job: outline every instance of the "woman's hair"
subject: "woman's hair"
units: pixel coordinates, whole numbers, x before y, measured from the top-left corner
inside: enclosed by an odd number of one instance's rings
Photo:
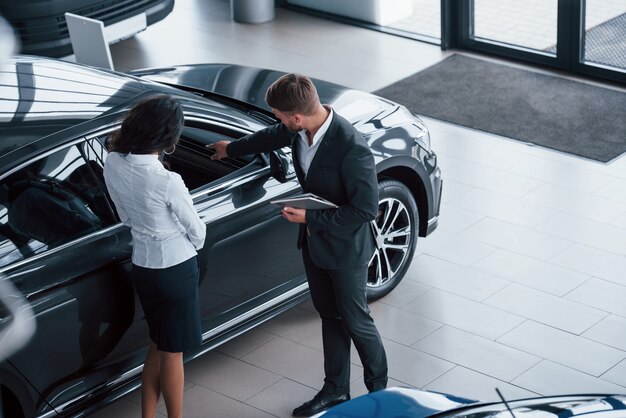
[[[313,83],[310,78],[299,74],[285,74],[273,83],[268,89],[266,93],[266,101],[269,106],[282,112],[299,113],[305,115],[310,115],[314,113],[320,103],[317,91]]]
[[[159,94],[140,101],[132,107],[125,117],[119,130],[113,133],[107,143],[107,148],[111,151],[123,153],[148,154],[171,147],[178,142],[184,123],[184,117],[181,105],[178,101],[169,95]]]

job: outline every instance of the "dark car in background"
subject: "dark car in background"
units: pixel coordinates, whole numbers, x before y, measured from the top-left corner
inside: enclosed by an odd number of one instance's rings
[[[186,123],[175,153],[164,157],[164,165],[182,176],[194,199],[195,207],[207,226],[206,246],[199,252],[203,344],[197,351],[185,354],[188,361],[308,298],[308,289],[300,254],[296,247],[297,226],[284,220],[271,200],[302,193],[289,160],[290,150],[213,161],[205,145],[224,139],[234,140],[278,121],[263,102],[265,89],[282,74],[275,71],[224,64],[209,64],[136,71],[129,75],[46,58],[21,56],[2,62],[0,73],[0,276],[21,294],[3,296],[27,301],[36,327],[30,339],[11,352],[5,351],[5,341],[0,341],[0,387],[4,417],[81,416],[137,388],[148,343],[148,330],[129,276],[131,265],[131,238],[129,228],[120,223],[103,183],[102,170],[107,153],[105,145],[108,136],[119,127],[123,114],[138,101],[154,93],[173,94],[183,105]],[[352,122],[369,143],[377,166],[380,196],[378,217],[371,224],[379,245],[368,270],[368,294],[371,299],[382,297],[399,283],[411,262],[419,238],[429,235],[437,226],[442,183],[435,153],[431,150],[429,132],[421,120],[396,103],[315,79],[321,99]],[[17,319],[0,302],[0,333]],[[30,202],[16,210],[25,191],[45,199]],[[63,221],[65,209],[71,209],[73,222]]]
[[[0,16],[4,16],[13,27],[21,45],[20,52],[24,54],[42,55],[52,57],[63,57],[73,53],[65,17],[66,12],[102,21],[105,27],[116,25],[124,28],[120,38],[110,40],[115,41],[123,40],[123,36],[130,36],[163,19],[173,10],[174,0],[0,0]]]

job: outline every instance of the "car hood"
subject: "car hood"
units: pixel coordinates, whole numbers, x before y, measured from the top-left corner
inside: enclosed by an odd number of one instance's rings
[[[323,413],[318,414],[314,418],[424,418],[449,411],[442,416],[451,417],[478,416],[482,417],[501,416],[510,416],[507,410],[510,408],[516,416],[527,416],[551,418],[558,417],[622,417],[626,407],[626,395],[599,394],[550,396],[511,400],[506,403],[498,402],[483,402],[466,399],[447,394],[425,391],[413,388],[392,387],[368,394],[338,405]]]
[[[476,401],[444,394],[399,387],[392,387],[384,390],[371,393],[341,404],[324,413],[314,416],[321,418],[423,418],[440,412],[458,408],[476,402]]]
[[[145,79],[158,82],[188,87],[229,97],[271,112],[265,101],[265,93],[268,87],[285,72],[230,64],[198,64],[174,67],[146,69],[131,71],[130,74]],[[415,122],[415,117],[402,106],[390,101],[371,94],[347,88],[343,86],[321,80],[313,79],[322,103],[331,105],[335,111],[353,123],[358,129],[360,125],[367,123],[375,124],[369,130],[379,129],[394,124],[402,123],[403,118],[408,122]]]

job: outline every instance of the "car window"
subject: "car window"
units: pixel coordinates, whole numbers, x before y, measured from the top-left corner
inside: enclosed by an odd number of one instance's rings
[[[243,134],[216,128],[205,125],[195,124],[191,126],[185,126],[175,150],[171,155],[164,155],[163,161],[166,167],[171,170],[180,174],[189,190],[193,191],[227,176],[248,165],[254,160],[255,156],[244,156],[236,158],[225,158],[221,160],[211,160],[212,150],[206,149],[206,145],[222,140],[235,140]]]
[[[2,178],[0,188],[0,267],[45,251],[96,231],[114,222],[115,218],[107,204],[107,199],[101,186],[102,167],[98,160],[98,150],[82,142],[78,145],[70,146],[39,159]]]

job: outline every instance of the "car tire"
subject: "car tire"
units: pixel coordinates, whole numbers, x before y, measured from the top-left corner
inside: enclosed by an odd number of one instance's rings
[[[367,282],[367,300],[372,301],[378,299],[386,295],[398,285],[406,273],[414,254],[418,238],[419,224],[418,210],[415,199],[409,189],[402,182],[392,179],[382,179],[379,183],[379,201],[377,218],[370,223],[376,239],[376,250],[369,264]]]
[[[11,391],[9,391],[6,387],[2,386],[0,389],[0,417],[9,418],[24,418],[24,414],[20,406],[18,401]]]

